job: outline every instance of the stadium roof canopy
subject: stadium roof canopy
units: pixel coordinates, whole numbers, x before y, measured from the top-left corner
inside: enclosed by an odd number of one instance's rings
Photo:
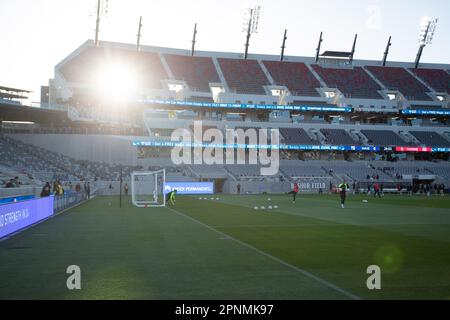
[[[325,51],[319,56],[326,58],[345,59],[350,59],[352,54],[351,52],[330,51]]]
[[[0,98],[13,99],[27,99],[27,98],[24,94],[30,93],[33,91],[29,91],[27,90],[14,88],[2,86],[0,86]]]

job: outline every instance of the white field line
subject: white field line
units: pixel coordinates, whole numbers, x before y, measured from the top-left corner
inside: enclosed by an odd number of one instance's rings
[[[238,239],[233,237],[210,226],[204,223],[189,216],[174,209],[169,207],[166,207],[171,211],[204,227],[212,231],[221,235],[221,236],[229,238],[242,246],[247,248],[262,255],[287,267],[303,275],[320,283],[325,286],[330,288],[354,300],[361,300],[363,299],[353,294],[348,291],[337,286],[307,271],[286,262],[272,255],[261,250]]]

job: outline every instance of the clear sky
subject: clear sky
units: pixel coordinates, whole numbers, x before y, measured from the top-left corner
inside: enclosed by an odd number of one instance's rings
[[[350,50],[355,32],[360,34],[355,59],[381,59],[389,34],[394,38],[389,59],[397,61],[413,61],[418,48],[417,41],[420,23],[423,16],[438,17],[439,23],[433,44],[425,49],[421,62],[450,63],[450,0],[361,0],[355,1],[343,0],[132,0],[109,0],[109,14],[101,23],[100,40],[135,43],[139,16],[143,15],[143,31],[142,44],[189,49],[194,23],[198,23],[197,50],[242,52],[246,36],[242,31],[245,9],[259,3],[262,7],[258,34],[254,35],[251,40],[250,53],[279,54],[283,30],[288,29],[286,55],[314,56],[320,30],[325,33],[322,49],[337,50]],[[54,66],[84,42],[94,36],[96,0],[0,0],[0,26],[1,34],[0,85],[16,87],[33,90],[32,101],[39,101],[40,85],[46,85],[53,74]]]

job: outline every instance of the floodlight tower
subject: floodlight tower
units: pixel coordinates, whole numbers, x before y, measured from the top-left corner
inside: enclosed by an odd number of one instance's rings
[[[391,40],[392,37],[390,36],[384,53],[382,61],[382,66],[385,67],[386,65],[387,58],[389,53],[390,46],[392,45]]]
[[[137,51],[140,51],[140,41],[142,36],[141,32],[142,26],[142,16],[140,16],[139,25],[138,25],[137,42]]]
[[[283,40],[282,44],[281,49],[280,61],[283,61],[284,59],[285,44],[287,39],[287,29],[285,29],[284,33]]]
[[[355,53],[357,40],[358,34],[355,34],[354,40],[351,52],[350,59],[350,63],[353,63],[354,55]]]
[[[197,23],[195,23],[194,28],[192,43],[191,54],[191,56],[194,56],[195,50],[196,37],[197,31]]]
[[[99,46],[99,34],[100,28],[99,30],[100,24],[100,20],[102,17],[106,17],[108,13],[109,0],[97,0],[96,20],[95,37],[95,46]]]
[[[321,44],[323,41],[323,32],[321,32],[320,35],[317,48],[316,49],[315,63],[317,64],[319,59],[320,50],[321,48]]]
[[[248,21],[244,16],[245,22],[244,20],[243,32],[247,31],[245,49],[244,55],[244,59],[247,59],[248,53],[249,43],[251,35],[258,32],[258,28],[260,15],[261,6],[259,5],[252,9],[248,9],[249,14]]]
[[[425,17],[422,22],[418,40],[420,45],[416,58],[415,62],[415,66],[416,70],[418,68],[423,51],[426,45],[431,44],[432,42],[438,21],[438,19],[434,19],[426,17]]]

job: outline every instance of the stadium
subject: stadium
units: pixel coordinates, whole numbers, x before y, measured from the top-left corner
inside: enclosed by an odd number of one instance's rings
[[[426,63],[419,61],[436,21],[429,20],[416,61],[389,62],[390,39],[382,60],[362,60],[354,58],[358,42],[358,35],[347,52],[323,48],[321,33],[314,56],[285,56],[285,32],[280,56],[247,52],[257,15],[251,11],[245,52],[196,51],[196,29],[190,50],[155,46],[133,43],[87,40],[54,64],[54,75],[42,89],[39,107],[22,102],[30,92],[2,84],[0,92],[0,299],[122,299],[241,300],[450,299],[450,201],[448,197],[450,185],[450,64]],[[370,282],[374,265],[382,277]],[[176,199],[166,196],[176,189]],[[81,279],[70,278],[81,270]]]

